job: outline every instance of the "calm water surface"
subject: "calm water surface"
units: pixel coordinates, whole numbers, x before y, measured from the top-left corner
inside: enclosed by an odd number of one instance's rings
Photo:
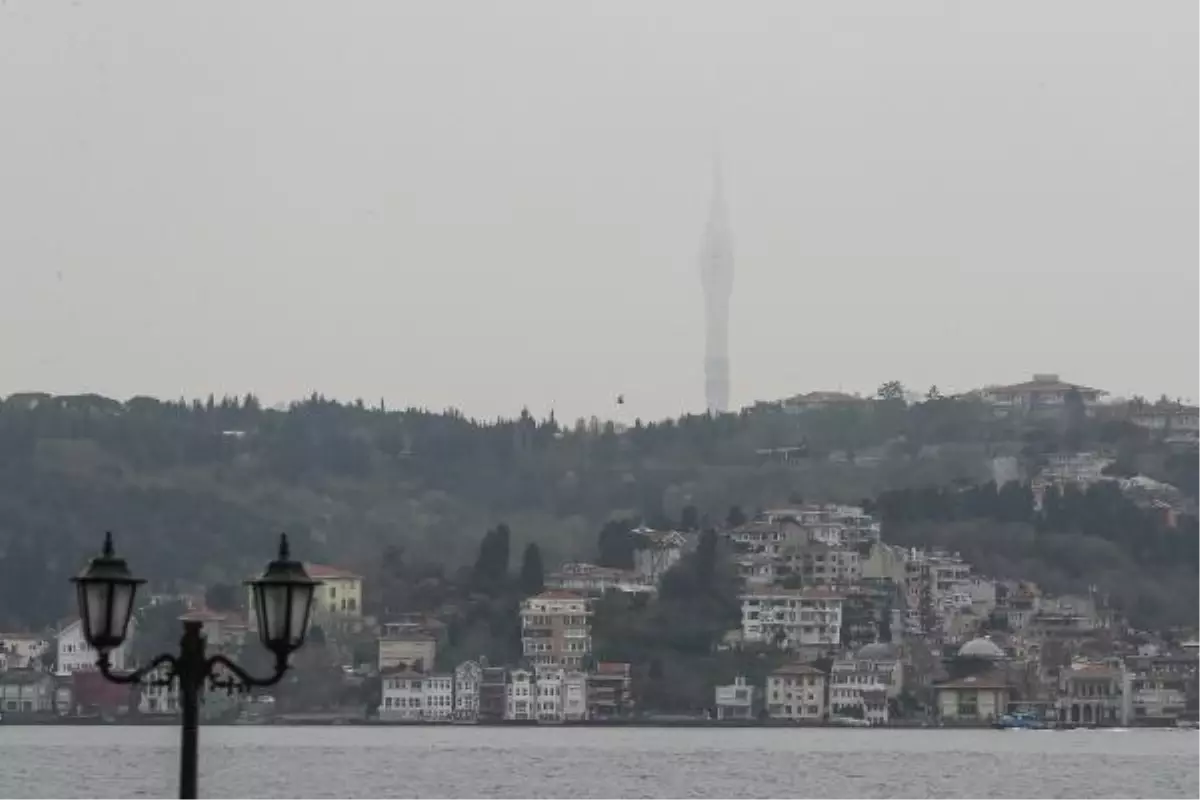
[[[1200,790],[1196,731],[875,731],[827,729],[783,729],[419,728],[277,727],[207,727],[201,730],[200,792],[209,797],[979,797],[1198,797]],[[177,792],[178,730],[171,727],[26,727],[4,725],[0,727],[0,797],[172,797]]]

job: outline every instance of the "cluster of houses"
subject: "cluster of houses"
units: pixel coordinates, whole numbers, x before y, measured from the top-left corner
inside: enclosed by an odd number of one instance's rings
[[[380,700],[377,714],[382,721],[453,721],[462,722],[521,721],[557,722],[612,718],[625,715],[633,710],[632,669],[628,663],[592,662],[591,597],[560,589],[549,589],[522,601],[520,612],[523,661],[520,667],[489,665],[485,659],[461,663],[451,672],[440,673],[432,669],[436,662],[439,622],[416,616],[386,625],[379,644]]]
[[[96,668],[97,654],[86,642],[79,619],[65,621],[52,636],[27,633],[0,633],[0,713],[7,716],[114,717],[136,712],[147,715],[173,715],[179,712],[177,687],[116,685],[103,677]],[[361,618],[362,577],[348,571],[319,564],[307,564],[308,573],[322,581],[317,590],[313,619],[320,624]],[[209,650],[237,650],[255,629],[253,615],[248,621],[236,612],[220,613],[207,609],[199,598],[189,595],[152,595],[146,599],[147,607],[182,600],[188,607],[179,621],[201,621]],[[135,666],[131,651],[138,636],[138,615],[134,615],[126,641],[108,655],[114,672],[122,672]],[[216,693],[207,699],[200,713],[208,718],[221,716],[237,703],[237,699]]]
[[[438,722],[488,722],[515,721],[552,723],[613,719],[628,715],[634,709],[631,666],[626,663],[600,662],[589,672],[555,666],[519,667],[489,666],[485,660],[460,663],[451,674],[405,670],[383,674],[378,718],[383,721]]]
[[[746,589],[741,598],[741,627],[725,637],[726,648],[774,648],[795,655],[795,662],[771,674],[762,686],[749,686],[743,677],[714,691],[716,714],[721,719],[762,718],[814,722],[842,717],[880,726],[913,711],[946,724],[985,724],[1016,708],[1037,715],[1040,719],[1074,725],[1161,725],[1196,719],[1197,645],[1194,640],[1175,646],[1132,641],[1120,619],[1093,590],[1086,596],[1048,597],[1029,582],[995,580],[978,574],[958,554],[937,550],[906,549],[881,542],[879,527],[862,509],[842,506],[807,505],[767,511],[726,533]]]

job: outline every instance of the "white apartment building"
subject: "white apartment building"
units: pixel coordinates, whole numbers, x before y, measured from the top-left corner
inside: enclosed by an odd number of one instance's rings
[[[479,663],[474,661],[467,661],[456,667],[454,675],[454,715],[456,719],[465,720],[473,720],[477,718],[479,707],[479,695],[482,676],[482,669]]]
[[[776,669],[767,678],[765,699],[768,715],[774,719],[814,722],[822,720],[826,714],[826,675],[819,670],[805,664],[793,664]]]
[[[424,675],[410,670],[383,676],[381,680],[382,692],[379,716],[381,720],[447,720],[452,717],[454,709],[454,677],[447,674]]]
[[[504,720],[529,720],[536,719],[537,709],[537,684],[535,675],[533,671],[524,669],[514,669],[509,671],[509,679],[506,688],[507,699]]]
[[[76,620],[60,631],[57,638],[57,649],[56,672],[61,677],[75,672],[95,670],[98,653],[89,646],[84,638],[81,620]],[[135,623],[132,619],[129,624],[129,636],[122,645],[109,653],[109,659],[112,670],[118,672],[126,670],[129,644],[134,635]]]
[[[744,642],[777,643],[786,650],[801,647],[835,647],[840,643],[843,597],[837,594],[823,589],[790,590],[777,588],[769,588],[742,595],[740,599],[742,608],[742,633]]]
[[[428,675],[423,682],[424,720],[443,721],[451,719],[454,713],[454,690],[455,678],[453,674],[441,673]]]

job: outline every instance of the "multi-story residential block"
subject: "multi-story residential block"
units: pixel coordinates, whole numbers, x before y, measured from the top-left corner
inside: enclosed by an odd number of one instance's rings
[[[733,684],[715,687],[715,703],[717,720],[751,720],[756,718],[758,713],[757,690],[755,686],[748,684],[744,676],[737,675]]]
[[[593,597],[600,597],[609,591],[617,591],[629,594],[653,594],[656,590],[655,582],[633,571],[604,567],[581,562],[569,562],[561,565],[558,570],[546,575],[544,583],[547,589],[567,591]]]
[[[466,661],[456,667],[454,675],[454,715],[456,719],[464,721],[473,721],[477,719],[479,712],[480,691],[482,680],[482,670],[480,664],[474,661]]]
[[[631,532],[634,551],[634,572],[655,585],[667,571],[681,559],[687,544],[687,539],[683,534],[676,531],[659,531],[640,526]]]
[[[7,715],[49,713],[55,711],[55,682],[52,676],[39,670],[31,669],[12,669],[0,674],[0,711]]]
[[[843,595],[819,588],[794,590],[771,588],[741,595],[743,641],[772,644],[787,649],[796,649],[802,647],[835,647],[840,643]]]
[[[27,633],[0,633],[0,670],[36,668],[40,665],[42,657],[50,649],[50,642],[44,637],[39,635]]]
[[[550,590],[526,599],[521,606],[522,642],[524,658],[536,666],[556,666],[573,669],[581,669],[591,652],[590,618],[592,613],[589,599],[577,594],[558,590]]]
[[[773,719],[814,722],[824,719],[826,715],[826,675],[820,670],[804,663],[797,663],[778,668],[767,677],[765,702],[768,714]]]
[[[1062,381],[1057,374],[1035,374],[1030,381],[1012,385],[987,387],[979,391],[980,399],[992,408],[994,414],[1001,417],[1027,415],[1052,416],[1064,413],[1070,405],[1070,398],[1073,393],[1077,394],[1086,412],[1091,413],[1108,392]]]
[[[59,631],[56,641],[57,653],[56,674],[63,676],[82,671],[95,671],[98,653],[89,646],[84,638],[81,621],[76,620]],[[127,667],[128,650],[135,631],[135,620],[129,622],[129,636],[123,644],[109,653],[109,661],[113,671],[124,671]]]
[[[859,552],[849,547],[832,546],[819,542],[813,542],[808,544],[789,548],[783,556],[785,566],[784,573],[799,576],[805,585],[829,585],[846,586],[857,583],[863,578]]]
[[[378,667],[381,672],[397,669],[421,672],[429,672],[434,668],[437,650],[437,638],[418,624],[402,623],[388,623],[383,625],[383,631],[378,641]]]
[[[621,718],[634,710],[634,700],[632,692],[632,668],[629,663],[619,662],[601,662],[596,665],[595,670],[587,676],[587,698],[588,718],[593,719]]]
[[[507,701],[504,719],[518,721],[537,719],[537,688],[536,675],[532,670],[522,669],[511,669],[509,673],[507,687]]]

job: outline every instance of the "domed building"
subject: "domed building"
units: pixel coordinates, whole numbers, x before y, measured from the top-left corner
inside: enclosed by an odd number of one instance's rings
[[[943,662],[951,679],[934,685],[937,701],[937,712],[940,719],[976,723],[994,720],[1007,711],[1007,706],[1013,695],[1013,688],[1006,674],[1008,656],[1002,648],[988,637],[978,637],[963,644],[954,655],[945,657]]]
[[[967,642],[960,647],[957,653],[958,659],[977,659],[992,662],[1001,661],[1006,658],[1006,652],[988,637],[978,637]]]

